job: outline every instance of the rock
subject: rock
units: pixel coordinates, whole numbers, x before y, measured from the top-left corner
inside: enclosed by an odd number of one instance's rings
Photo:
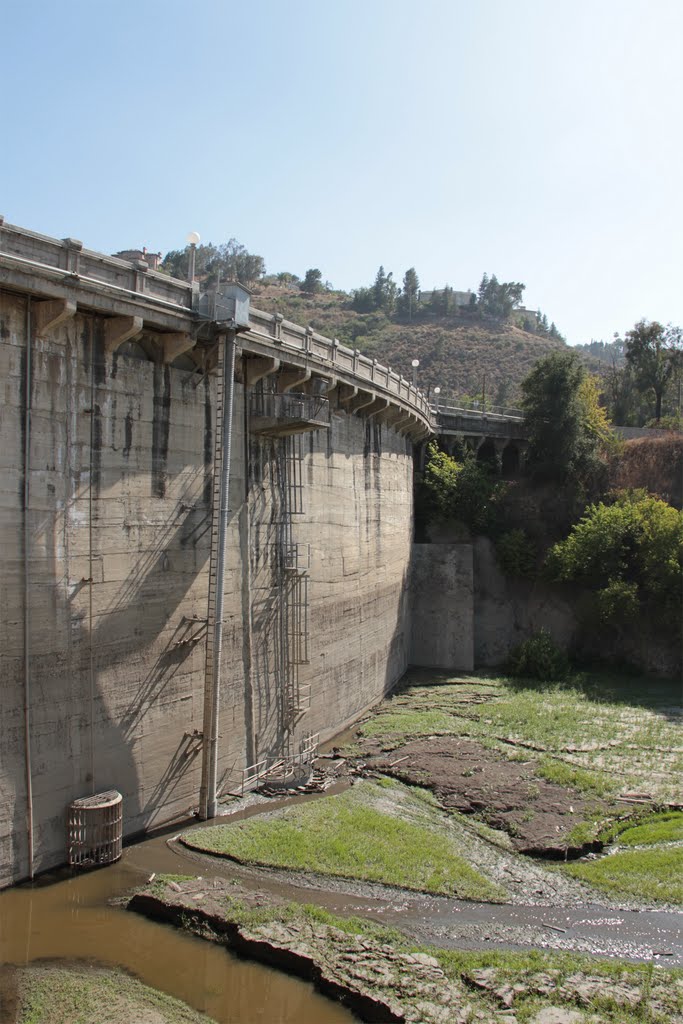
[[[543,1009],[530,1020],[530,1024],[582,1024],[584,1017],[582,1013],[576,1010],[557,1007],[548,1007]]]
[[[506,1008],[511,1008],[516,994],[514,986],[507,984],[493,990],[494,995],[499,999]]]
[[[497,971],[493,968],[487,968],[485,969],[475,969],[470,972],[470,976],[471,980],[476,987],[489,990],[493,988],[497,982]]]
[[[412,953],[413,962],[427,966],[437,968],[440,972],[441,970],[439,963],[437,959],[429,955],[421,953]]]

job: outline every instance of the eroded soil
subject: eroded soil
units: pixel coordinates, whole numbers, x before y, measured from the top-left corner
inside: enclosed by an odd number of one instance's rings
[[[232,879],[211,878],[170,881],[162,879],[133,896],[130,909],[182,927],[213,941],[221,942],[238,952],[311,980],[320,991],[343,1002],[364,1021],[423,1022],[427,1024],[488,1024],[503,1021],[513,1024],[564,1024],[624,1022],[641,1019],[662,1024],[683,1024],[683,977],[670,974],[654,974],[645,968],[609,967],[569,958],[546,962],[502,962],[483,966],[475,955],[415,947],[407,939],[378,930],[373,933],[349,920],[341,926],[276,899],[241,887]]]
[[[412,740],[400,745],[387,756],[375,741],[362,742],[363,756],[369,767],[409,783],[424,786],[432,790],[444,807],[466,814],[474,814],[491,827],[508,833],[514,850],[530,855],[559,858],[577,856],[594,845],[574,842],[570,834],[577,823],[587,818],[608,817],[614,814],[614,805],[598,798],[586,798],[575,789],[550,782],[537,775],[534,761],[522,762],[512,761],[475,741],[454,736],[437,736]]]

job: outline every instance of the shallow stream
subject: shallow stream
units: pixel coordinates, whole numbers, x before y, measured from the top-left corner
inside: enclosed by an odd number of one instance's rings
[[[329,880],[325,885],[287,873],[245,868],[226,860],[205,857],[182,848],[172,836],[159,836],[127,847],[117,865],[74,876],[58,873],[0,893],[0,964],[22,965],[39,959],[88,960],[124,967],[152,987],[177,997],[221,1024],[350,1024],[355,1018],[341,1006],[317,994],[311,985],[278,971],[240,959],[221,947],[110,904],[110,900],[145,883],[153,872],[235,877],[241,885],[298,902],[313,902],[342,915],[359,914],[408,931],[420,942],[463,948],[558,949],[683,966],[683,914],[679,911],[627,910],[594,906],[494,905],[388,890],[376,885]],[[232,821],[288,804],[321,797],[297,797],[283,800],[260,801],[234,814]],[[346,787],[344,782],[328,790],[330,794]]]
[[[311,985],[270,968],[239,959],[220,946],[193,937],[169,925],[155,923],[119,907],[109,905],[108,900],[146,881],[153,872],[181,872],[184,864],[168,848],[162,837],[125,848],[122,859],[116,865],[71,877],[56,875],[42,879],[34,886],[24,885],[0,893],[0,964],[22,965],[41,959],[86,960],[124,967],[148,985],[178,998],[222,1024],[281,1024],[348,1024],[355,1019],[346,1009],[316,993]],[[194,873],[197,867],[190,862],[184,866],[185,873]]]

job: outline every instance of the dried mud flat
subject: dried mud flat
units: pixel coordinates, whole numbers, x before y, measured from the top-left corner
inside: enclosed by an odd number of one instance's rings
[[[613,966],[610,970],[571,960],[551,966],[539,962],[514,970],[507,964],[483,966],[452,956],[446,951],[411,948],[409,941],[388,941],[386,935],[354,929],[352,921],[341,927],[277,900],[236,885],[235,881],[216,878],[160,881],[135,894],[128,907],[159,921],[176,924],[208,940],[222,943],[234,951],[313,982],[319,991],[347,1005],[362,1020],[433,1024],[522,1024],[602,1024],[640,1020],[676,1024],[683,1022],[683,977]]]
[[[442,806],[466,814],[476,814],[490,827],[507,833],[514,849],[528,855],[564,859],[596,847],[600,844],[580,844],[572,842],[570,834],[576,823],[588,817],[607,816],[614,806],[598,798],[586,799],[575,790],[538,777],[533,761],[522,763],[504,758],[476,741],[453,736],[440,736],[414,740],[401,744],[387,757],[376,742],[361,740],[362,756],[368,767],[406,782],[427,787],[434,792]]]

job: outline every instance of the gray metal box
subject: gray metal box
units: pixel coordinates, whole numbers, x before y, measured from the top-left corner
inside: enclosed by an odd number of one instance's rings
[[[222,321],[233,320],[238,327],[249,327],[250,292],[237,282],[222,283],[216,291],[208,292],[201,296],[199,307],[200,314],[216,321]]]

